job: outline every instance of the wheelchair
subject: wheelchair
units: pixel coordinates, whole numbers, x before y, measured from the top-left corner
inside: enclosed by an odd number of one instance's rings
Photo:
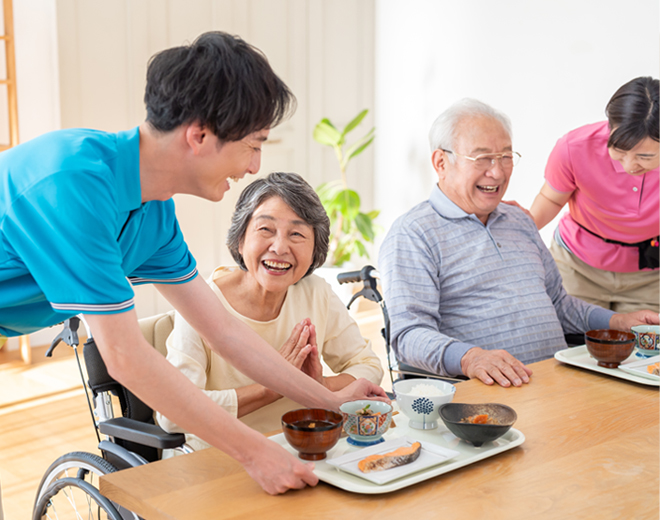
[[[349,309],[358,298],[362,297],[378,304],[382,313],[384,326],[381,330],[381,334],[384,339],[386,351],[387,366],[392,386],[396,380],[418,378],[430,378],[442,380],[454,384],[466,380],[466,377],[457,377],[441,376],[398,361],[390,343],[390,323],[389,316],[385,302],[378,290],[377,285],[378,272],[372,265],[366,265],[361,270],[341,273],[337,275],[338,284],[355,283],[363,282],[363,288],[353,295],[347,305]]]
[[[62,332],[55,338],[46,354],[48,358],[61,341],[73,347],[78,365],[97,438],[100,455],[84,452],[72,452],[59,457],[46,471],[38,487],[32,515],[33,520],[50,519],[67,519],[140,520],[137,515],[102,496],[99,491],[99,478],[109,473],[159,460],[162,449],[173,449],[187,453],[192,451],[185,443],[185,434],[168,434],[154,423],[153,410],[124,387],[110,377],[86,323],[88,341],[84,344],[83,355],[88,378],[86,386],[78,350],[78,329],[82,318],[74,317],[65,322]],[[140,327],[146,340],[165,355],[165,341],[173,327],[173,312],[140,320]],[[119,400],[122,416],[114,417],[112,395]]]

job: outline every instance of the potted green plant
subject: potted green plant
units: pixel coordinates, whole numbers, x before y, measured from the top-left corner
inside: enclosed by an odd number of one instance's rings
[[[368,113],[366,109],[361,112],[340,131],[327,118],[323,118],[314,128],[313,137],[318,143],[332,147],[339,163],[340,178],[323,184],[316,189],[322,203],[330,219],[331,229],[330,244],[327,265],[338,267],[351,260],[356,253],[359,257],[369,257],[365,243],[373,243],[376,232],[376,227],[373,222],[380,212],[376,210],[365,213],[361,211],[361,202],[359,194],[348,187],[346,173],[349,162],[360,154],[372,143],[375,136],[375,128],[371,128],[366,134],[347,147],[346,136],[359,125]]]

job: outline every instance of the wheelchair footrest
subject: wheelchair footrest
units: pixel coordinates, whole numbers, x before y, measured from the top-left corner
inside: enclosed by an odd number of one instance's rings
[[[172,449],[180,446],[185,443],[185,435],[181,433],[170,434],[166,432],[158,426],[122,417],[105,420],[99,424],[100,432],[106,435],[128,441],[159,449]]]

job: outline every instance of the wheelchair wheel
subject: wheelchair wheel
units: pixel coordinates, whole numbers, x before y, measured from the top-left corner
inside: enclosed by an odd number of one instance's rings
[[[62,520],[81,520],[85,519],[106,520],[123,520],[122,516],[116,509],[111,501],[102,496],[96,488],[84,480],[77,478],[65,477],[56,480],[41,496],[37,502],[33,515],[33,520],[53,519]]]
[[[52,518],[47,516],[43,506],[39,508],[40,501],[58,480],[67,479],[79,479],[92,486],[98,494],[99,484],[99,477],[117,471],[116,467],[101,457],[87,452],[72,452],[60,457],[47,469],[40,483],[35,501],[34,518]],[[114,508],[119,515],[119,520],[139,520],[138,516],[122,507],[113,503]],[[115,518],[111,516],[89,516],[89,518]],[[70,492],[78,497],[82,496],[80,491]],[[61,516],[51,516],[55,518],[68,518],[57,513]],[[56,503],[60,502],[62,498],[57,498]],[[71,511],[77,511],[73,507]],[[82,518],[87,518],[83,514]],[[80,518],[75,516],[72,518]]]

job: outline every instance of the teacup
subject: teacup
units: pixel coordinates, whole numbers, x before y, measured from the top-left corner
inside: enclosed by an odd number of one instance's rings
[[[631,330],[635,335],[635,349],[638,357],[642,357],[646,358],[660,354],[660,326],[654,325],[638,325],[632,327]]]

